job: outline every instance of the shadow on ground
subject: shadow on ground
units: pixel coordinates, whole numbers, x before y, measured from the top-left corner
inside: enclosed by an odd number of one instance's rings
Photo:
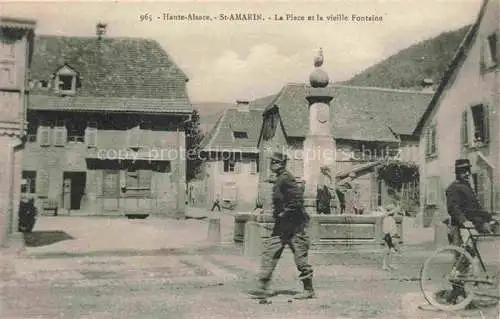
[[[24,237],[25,245],[29,247],[37,247],[49,245],[66,240],[74,239],[75,238],[63,231],[34,231],[30,233],[24,233]]]

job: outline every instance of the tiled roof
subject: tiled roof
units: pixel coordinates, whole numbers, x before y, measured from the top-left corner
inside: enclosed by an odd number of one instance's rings
[[[164,99],[142,98],[108,97],[76,96],[70,96],[62,97],[51,95],[31,94],[29,98],[29,108],[32,110],[48,110],[71,111],[101,111],[140,112],[161,113],[184,112],[191,112],[191,106],[187,99]]]
[[[444,74],[436,91],[432,99],[416,127],[414,131],[415,136],[420,134],[426,121],[434,109],[439,103],[443,96],[443,92],[453,84],[457,74],[467,57],[469,52],[473,46],[482,20],[484,16],[488,3],[490,2],[494,5],[498,5],[498,0],[484,0],[476,20],[469,30],[456,52],[448,68]]]
[[[432,93],[426,93],[418,91],[410,91],[365,87],[358,87],[333,84],[329,86],[334,97],[331,103],[332,132],[335,139],[361,140],[366,141],[397,141],[394,133],[411,135],[416,125],[426,108],[432,97]],[[280,92],[275,100],[267,107],[266,111],[274,107],[278,107],[286,135],[290,137],[305,137],[308,129],[308,103],[306,99],[306,84],[288,84]]]
[[[176,65],[162,47],[155,40],[132,38],[111,38],[47,36],[43,35],[35,38],[35,48],[32,62],[31,75],[33,80],[50,80],[52,75],[65,64],[81,75],[81,86],[78,90],[78,97],[86,98],[85,102],[92,106],[100,106],[108,97],[113,104],[116,98],[130,99],[132,104],[140,104],[145,101],[163,100],[168,102],[162,103],[153,102],[147,107],[156,108],[175,108],[190,111],[191,108],[186,90],[187,77]],[[38,95],[52,95],[51,90],[35,87],[32,91]],[[74,105],[79,108],[86,105]]]
[[[243,152],[258,152],[257,145],[262,119],[262,110],[254,109],[247,111],[238,110],[237,108],[229,108],[223,112],[223,113],[212,130],[204,138],[201,145],[202,149],[206,151],[212,151],[239,150]],[[235,138],[233,134],[235,132],[246,132],[248,137],[246,138]]]

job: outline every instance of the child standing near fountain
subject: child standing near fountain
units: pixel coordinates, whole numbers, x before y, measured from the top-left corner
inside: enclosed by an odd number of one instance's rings
[[[384,240],[386,248],[387,246],[387,251],[384,256],[382,269],[386,270],[397,269],[397,267],[392,264],[393,255],[398,251],[397,247],[394,244],[393,238],[397,233],[397,229],[396,222],[394,218],[394,215],[397,209],[396,205],[389,205],[384,213],[382,224],[382,229],[384,236]]]

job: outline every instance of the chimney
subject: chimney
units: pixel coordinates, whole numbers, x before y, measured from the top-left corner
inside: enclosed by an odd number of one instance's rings
[[[249,111],[249,101],[247,100],[237,100],[236,103],[236,108],[240,111]]]
[[[433,80],[429,78],[426,78],[422,80],[421,84],[422,88],[422,92],[425,92],[430,93],[434,92],[434,82]]]
[[[99,40],[102,39],[103,36],[107,34],[106,33],[107,24],[102,22],[98,22],[96,26],[96,34]]]

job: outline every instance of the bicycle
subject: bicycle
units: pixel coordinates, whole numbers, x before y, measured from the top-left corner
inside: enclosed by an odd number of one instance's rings
[[[492,268],[488,269],[481,255],[477,245],[480,238],[496,237],[500,237],[500,234],[482,233],[476,233],[474,227],[461,227],[461,231],[465,232],[465,238],[461,246],[451,245],[446,246],[436,249],[432,255],[427,258],[422,267],[420,273],[420,288],[422,293],[429,304],[442,311],[452,311],[466,309],[473,301],[477,307],[496,304],[500,301],[499,290],[499,266],[496,262],[495,276],[491,276]],[[439,285],[439,280],[443,281],[443,285]],[[488,288],[494,291],[488,293]],[[460,291],[459,295],[451,295],[456,293]]]

